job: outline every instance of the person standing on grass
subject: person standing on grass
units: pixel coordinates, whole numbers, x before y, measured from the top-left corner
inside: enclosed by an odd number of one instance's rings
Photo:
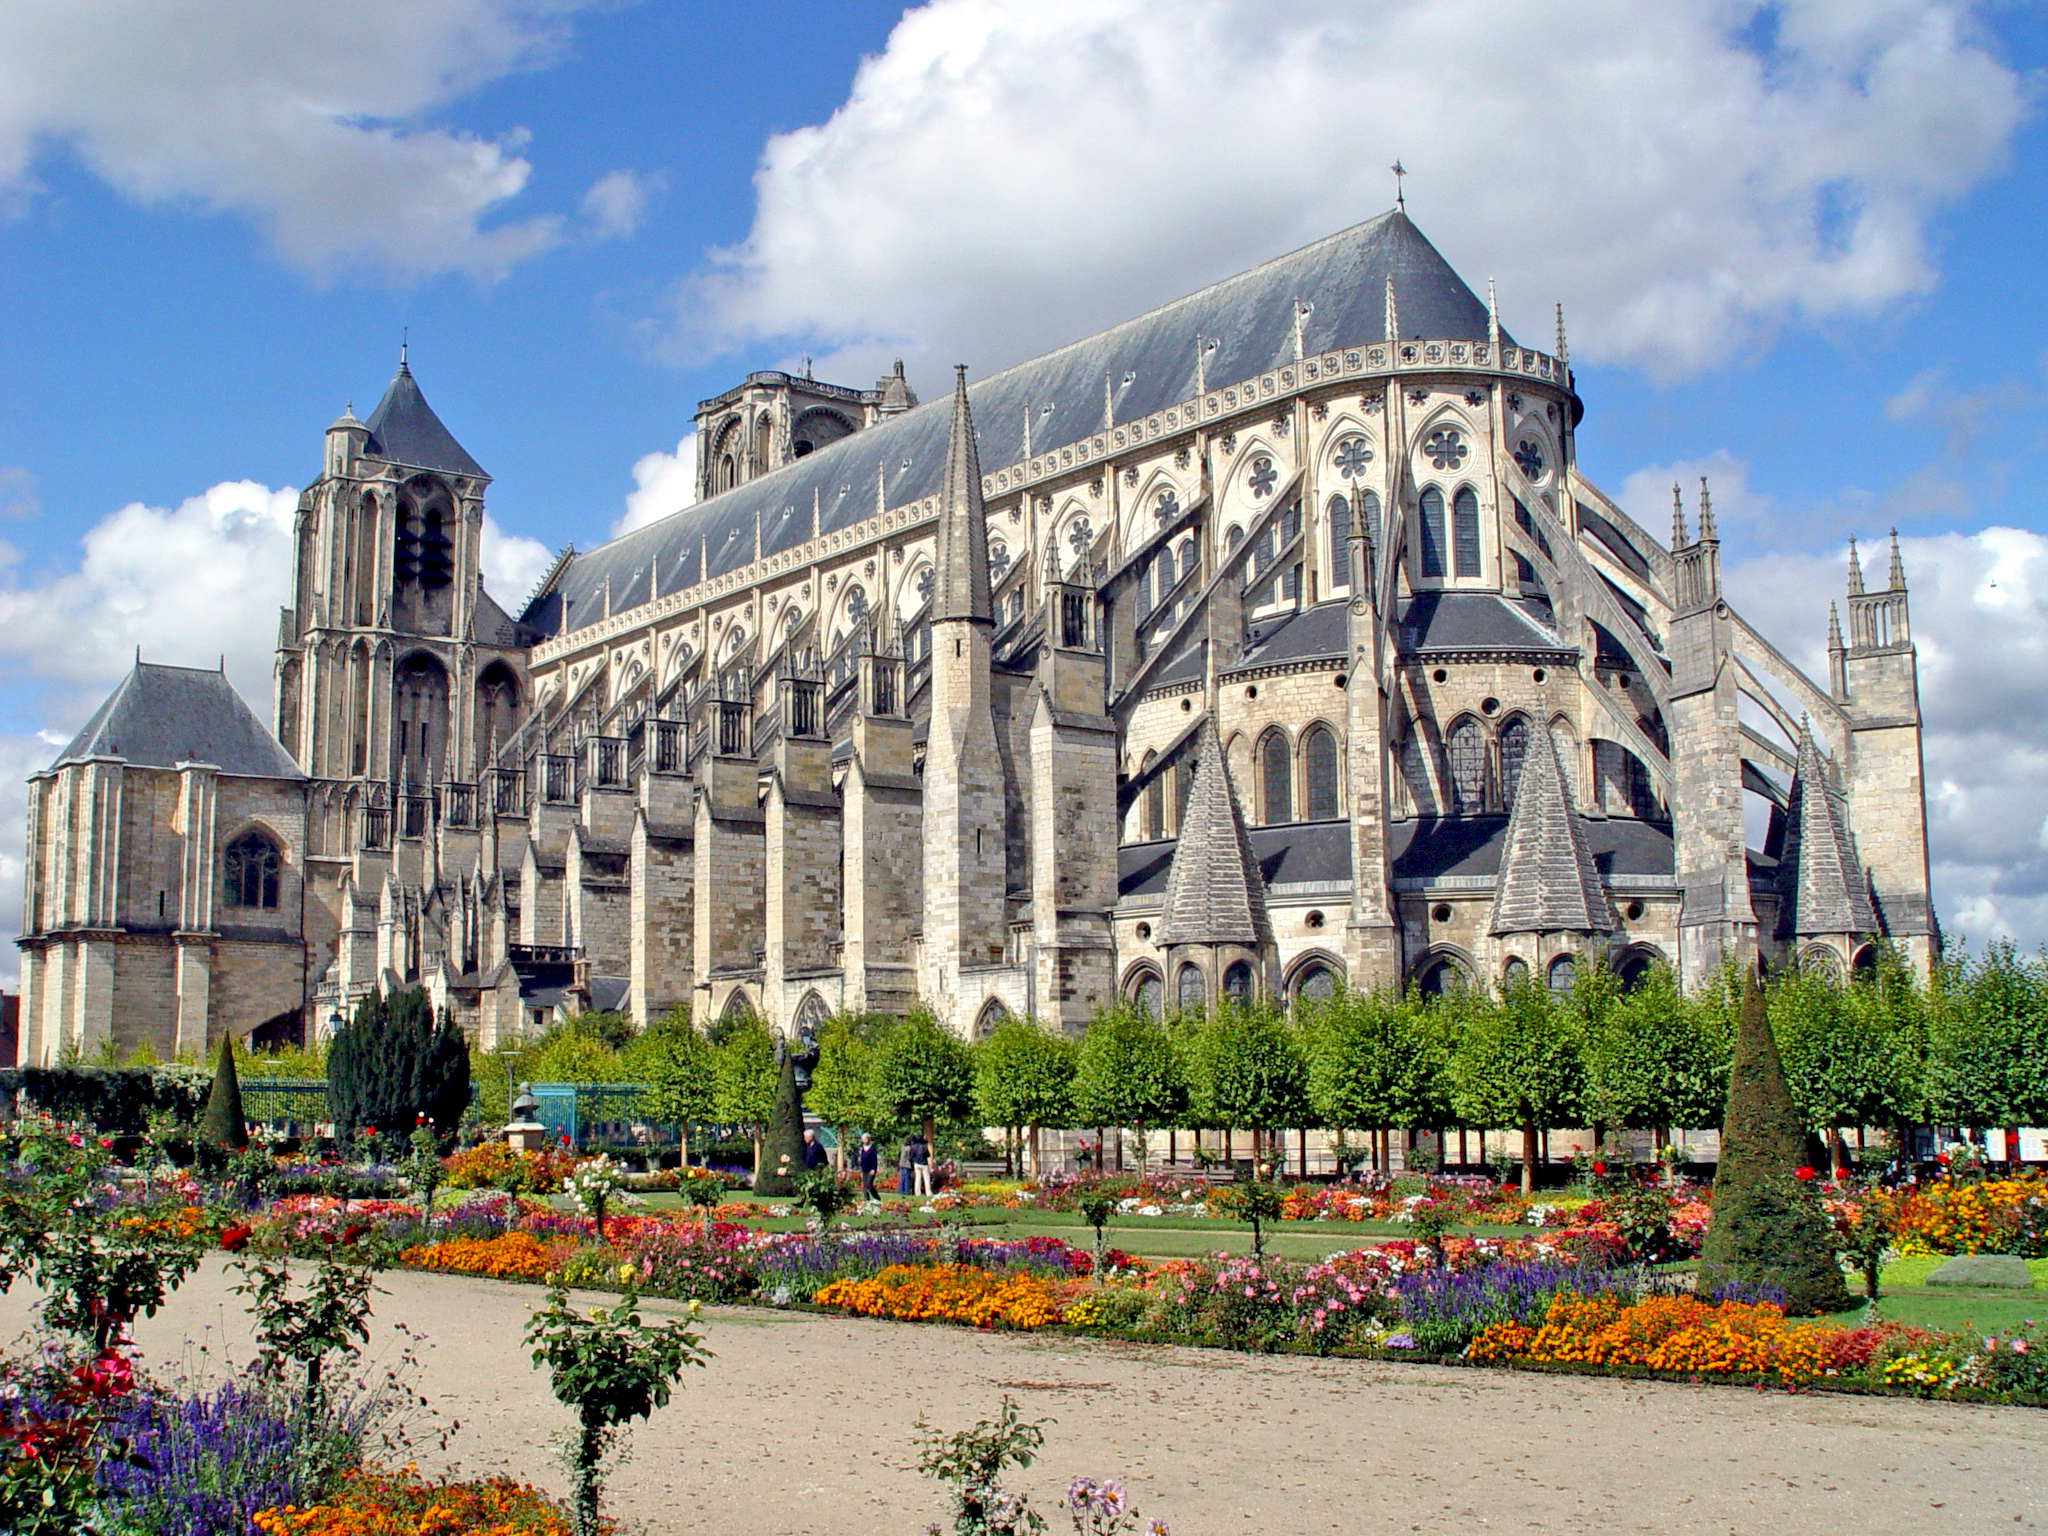
[[[905,1138],[900,1147],[898,1161],[898,1195],[908,1196],[912,1190],[913,1147],[915,1140],[915,1132]]]
[[[880,1153],[874,1142],[871,1134],[863,1132],[857,1156],[857,1166],[860,1175],[864,1199],[878,1200],[876,1180],[879,1167]]]
[[[912,1169],[914,1180],[914,1194],[929,1198],[933,1193],[931,1180],[930,1149],[920,1134],[914,1132],[910,1142],[912,1153]]]
[[[826,1150],[820,1141],[815,1130],[807,1128],[803,1134],[803,1162],[807,1171],[825,1167],[829,1160]]]

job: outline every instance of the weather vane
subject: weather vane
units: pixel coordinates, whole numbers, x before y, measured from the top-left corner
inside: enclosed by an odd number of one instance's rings
[[[1405,211],[1405,199],[1403,183],[1403,179],[1407,173],[1401,161],[1397,159],[1390,168],[1397,180],[1397,207]]]

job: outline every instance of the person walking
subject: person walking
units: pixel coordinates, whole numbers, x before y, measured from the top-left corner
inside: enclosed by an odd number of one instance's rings
[[[880,1160],[880,1153],[870,1133],[863,1132],[857,1155],[857,1165],[861,1181],[864,1200],[878,1200],[876,1182]]]
[[[905,1196],[911,1195],[912,1187],[913,1147],[916,1139],[914,1131],[910,1136],[906,1137],[900,1147],[897,1165],[898,1173],[898,1194]]]
[[[914,1132],[910,1143],[913,1150],[912,1170],[914,1179],[914,1194],[929,1198],[933,1192],[931,1179],[930,1148],[921,1135]]]
[[[803,1134],[803,1145],[802,1149],[804,1166],[807,1171],[813,1171],[827,1165],[829,1158],[827,1151],[820,1141],[815,1129],[806,1129]]]

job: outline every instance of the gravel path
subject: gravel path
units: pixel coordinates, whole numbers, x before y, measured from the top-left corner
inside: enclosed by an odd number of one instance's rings
[[[909,1430],[920,1412],[950,1431],[991,1413],[1006,1390],[1050,1425],[1044,1457],[1018,1485],[1049,1507],[1073,1475],[1122,1476],[1143,1513],[1168,1518],[1176,1535],[1504,1531],[1706,1533],[1769,1536],[1827,1530],[1871,1535],[2048,1530],[2048,1412],[1331,1360],[1280,1358],[721,1308],[706,1315],[715,1361],[633,1437],[632,1454],[613,1481],[611,1508],[653,1536],[914,1536],[942,1512],[933,1488],[914,1473]],[[564,1490],[550,1438],[570,1422],[519,1343],[538,1289],[488,1281],[401,1273],[384,1276],[375,1348],[387,1359],[397,1350],[396,1319],[427,1339],[419,1384],[444,1420],[460,1420],[446,1458],[422,1455],[422,1465],[500,1471]],[[139,1333],[150,1358],[177,1360],[193,1340],[238,1359],[249,1351],[240,1307],[221,1268],[209,1266]],[[22,1285],[0,1300],[0,1339],[25,1328],[31,1294]]]

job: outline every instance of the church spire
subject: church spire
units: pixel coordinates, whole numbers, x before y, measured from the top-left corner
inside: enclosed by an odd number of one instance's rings
[[[964,365],[957,365],[955,394],[940,497],[936,582],[932,620],[963,619],[990,622],[991,610],[986,525],[981,473]]]
[[[1673,482],[1673,527],[1671,548],[1674,553],[1686,546],[1688,538],[1682,501],[1682,492],[1679,483]]]
[[[1157,938],[1160,945],[1234,945],[1253,949],[1273,943],[1266,883],[1252,848],[1212,718],[1204,720],[1197,739],[1195,772],[1168,878]]]
[[[1717,541],[1717,534],[1712,507],[1708,478],[1703,473],[1700,477],[1700,537],[1702,541]]]
[[[1888,584],[1888,590],[1903,592],[1906,588],[1906,581],[1897,531],[1895,527],[1890,530],[1890,546]]]
[[[1849,542],[1848,594],[1852,597],[1863,596],[1865,591],[1864,574],[1855,536],[1850,535]]]
[[[1782,904],[1777,933],[1782,938],[1822,935],[1870,935],[1879,931],[1874,906],[1836,793],[1807,721],[1802,720],[1795,770],[1785,812],[1785,836],[1778,876]]]
[[[1574,814],[1555,743],[1547,729],[1531,729],[1504,838],[1491,923],[1492,934],[1608,933],[1614,928],[1608,900],[1578,815]]]

